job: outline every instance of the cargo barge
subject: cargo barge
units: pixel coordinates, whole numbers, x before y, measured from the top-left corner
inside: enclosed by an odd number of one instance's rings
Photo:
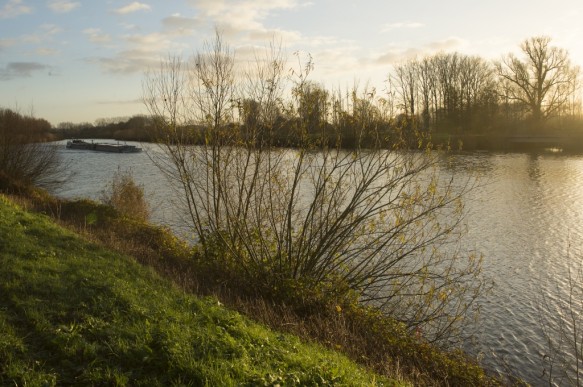
[[[133,145],[108,143],[88,142],[83,140],[75,139],[67,141],[66,147],[67,149],[86,150],[102,152],[115,153],[137,153],[142,151],[142,149]]]

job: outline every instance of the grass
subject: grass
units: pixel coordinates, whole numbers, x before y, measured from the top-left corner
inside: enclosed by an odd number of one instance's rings
[[[344,356],[315,344],[304,344],[295,336],[271,331],[228,309],[213,297],[200,298],[186,293],[148,267],[138,264],[133,258],[104,248],[54,224],[48,217],[27,212],[0,195],[0,385],[267,385],[400,385],[396,381],[378,376],[351,362]]]
[[[458,350],[444,351],[428,343],[416,334],[410,332],[400,323],[372,308],[364,306],[353,300],[336,300],[325,297],[316,289],[306,288],[299,284],[289,284],[287,293],[274,298],[255,292],[239,280],[236,272],[229,272],[223,267],[214,267],[200,257],[194,249],[172,235],[167,229],[125,216],[114,208],[83,199],[70,201],[58,199],[49,195],[44,191],[29,187],[11,191],[10,200],[31,211],[48,215],[62,225],[98,245],[105,246],[121,255],[126,255],[169,281],[183,292],[222,301],[226,306],[275,331],[291,333],[306,341],[316,342],[330,349],[340,352],[359,364],[391,380],[405,381],[414,385],[475,386],[480,385],[523,384],[508,374],[505,382],[487,373],[477,362]],[[275,373],[261,383],[272,379],[277,380]]]

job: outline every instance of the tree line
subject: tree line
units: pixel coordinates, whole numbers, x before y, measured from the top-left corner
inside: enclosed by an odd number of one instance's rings
[[[451,135],[511,135],[517,132],[528,134],[539,130],[576,129],[581,125],[580,73],[578,67],[572,64],[567,51],[552,45],[551,38],[541,36],[527,39],[520,46],[521,55],[507,54],[494,63],[480,57],[454,53],[440,53],[399,63],[393,66],[387,81],[386,92],[380,93],[374,88],[366,86],[343,90],[331,90],[314,81],[303,82],[301,90],[293,88],[267,107],[258,95],[241,95],[227,103],[232,111],[228,121],[223,118],[220,124],[242,135],[257,127],[263,127],[261,139],[282,146],[298,146],[302,135],[321,138],[323,133],[340,141],[343,147],[370,146],[381,137],[415,138],[417,132]],[[112,138],[124,140],[155,141],[161,134],[155,132],[155,116],[135,116],[130,118],[101,120],[93,124],[60,123],[55,133],[61,137]],[[204,122],[181,122],[183,135],[190,134],[192,143],[201,143]],[[288,108],[294,99],[298,106],[293,112]],[[305,133],[298,133],[296,127],[306,128]],[[307,67],[302,70],[308,73],[311,69]]]
[[[405,116],[413,118],[420,127],[427,130],[455,132],[480,132],[528,126],[534,128],[565,126],[565,120],[579,119],[581,114],[579,68],[570,62],[568,52],[552,45],[549,37],[530,37],[520,45],[521,55],[507,54],[500,61],[491,62],[479,57],[452,53],[442,53],[420,59],[415,59],[396,65],[390,79],[390,84],[397,98],[400,109]]]
[[[144,115],[135,115],[131,117],[124,117],[104,118],[96,120],[95,123],[85,122],[81,123],[61,122],[52,132],[61,139],[68,138],[105,138],[126,141],[153,141],[154,138],[149,130],[151,126],[151,119]]]
[[[507,54],[494,63],[480,57],[454,53],[440,53],[399,63],[393,66],[387,80],[386,92],[380,93],[372,87],[332,90],[315,81],[302,82],[302,91],[294,87],[269,106],[256,95],[243,95],[227,102],[233,112],[228,122],[223,120],[222,125],[242,135],[257,127],[263,127],[261,139],[280,146],[298,146],[302,136],[320,137],[323,133],[340,142],[343,147],[370,146],[381,138],[414,138],[417,132],[433,133],[437,139],[440,135],[510,135],[519,132],[523,135],[542,129],[577,129],[581,123],[580,69],[571,63],[568,52],[553,45],[549,37],[540,36],[527,39],[520,46],[521,55]],[[55,129],[45,120],[27,117],[3,108],[0,119],[4,125],[14,129],[25,125],[39,138],[46,140],[70,138],[110,138],[119,140],[156,141],[162,135],[156,132],[155,117],[143,115],[98,120],[94,123],[61,122]],[[192,143],[201,143],[202,122],[181,122],[184,135],[190,134]],[[296,94],[301,97],[296,99],[299,107],[292,112],[288,107]],[[306,128],[305,133],[297,133],[296,127]]]

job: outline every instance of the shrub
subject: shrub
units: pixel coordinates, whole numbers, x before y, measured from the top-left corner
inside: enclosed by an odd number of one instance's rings
[[[7,109],[0,109],[0,189],[7,191],[19,191],[31,186],[41,186],[47,188],[53,187],[61,183],[65,166],[60,160],[57,145],[45,143],[52,138],[47,134],[51,124],[44,120],[22,115]]]
[[[361,302],[378,307],[387,315],[405,323],[409,330],[421,330],[429,341],[449,344],[458,338],[465,319],[473,313],[472,303],[485,287],[481,276],[481,257],[461,255],[451,247],[459,240],[464,212],[462,196],[472,184],[442,173],[443,153],[435,151],[422,134],[415,136],[414,150],[405,149],[405,141],[379,123],[382,109],[373,91],[360,94],[356,89],[350,92],[359,107],[350,114],[356,141],[350,151],[343,149],[341,124],[326,121],[332,106],[344,106],[354,102],[330,101],[327,92],[317,90],[306,78],[312,67],[311,63],[294,73],[291,85],[284,84],[284,63],[278,52],[256,63],[256,68],[240,83],[234,55],[218,34],[216,39],[191,61],[197,65],[187,69],[181,60],[174,58],[162,63],[158,73],[150,73],[144,83],[145,101],[155,120],[156,131],[166,136],[158,141],[163,152],[152,153],[152,159],[177,187],[188,207],[188,225],[201,247],[201,255],[207,264],[223,272],[233,271],[252,291],[277,299],[286,298],[285,288],[298,283],[302,289],[314,289],[332,298],[351,297],[355,292]],[[296,144],[295,149],[280,149],[271,140],[280,118],[285,121]],[[193,146],[182,129],[194,124],[200,129],[201,146]],[[243,102],[240,113],[234,101],[246,101],[250,97],[259,103],[249,110]],[[291,100],[283,103],[282,97],[292,85]],[[235,120],[242,116],[243,124]]]
[[[143,186],[136,184],[130,169],[123,171],[119,169],[114,175],[112,180],[102,193],[101,202],[114,208],[123,215],[129,218],[140,220],[148,220],[150,213],[149,206],[145,198]]]

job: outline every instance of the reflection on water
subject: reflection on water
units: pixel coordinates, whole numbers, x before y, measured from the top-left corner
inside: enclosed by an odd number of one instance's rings
[[[543,154],[496,154],[477,152],[456,155],[450,164],[444,164],[444,173],[455,173],[463,177],[470,173],[477,173],[482,181],[479,187],[471,191],[466,199],[468,214],[466,219],[467,235],[463,242],[463,248],[469,251],[477,251],[484,254],[484,274],[495,281],[495,287],[491,293],[479,300],[482,319],[473,327],[476,337],[475,343],[468,343],[467,350],[482,357],[486,366],[501,371],[511,371],[534,385],[543,384],[544,355],[549,353],[539,319],[542,299],[553,302],[559,293],[564,297],[568,289],[568,263],[580,262],[583,256],[583,157],[549,153]],[[137,182],[144,185],[147,197],[152,205],[154,221],[169,225],[178,231],[177,221],[183,214],[168,183],[148,158],[147,152],[155,151],[155,145],[142,144],[146,152],[138,154],[104,154],[62,149],[64,159],[71,162],[72,179],[56,193],[64,197],[87,197],[96,199],[118,168],[131,169]],[[551,318],[559,319],[558,314]]]
[[[582,259],[583,234],[583,158],[551,155],[508,154],[504,155],[488,155],[488,162],[492,164],[492,169],[484,175],[490,183],[481,191],[470,193],[467,203],[471,213],[468,217],[468,235],[464,242],[467,248],[474,248],[485,255],[484,267],[486,275],[494,279],[496,285],[490,295],[482,300],[482,318],[478,327],[477,350],[484,353],[486,364],[501,371],[506,366],[533,384],[540,384],[545,381],[541,378],[545,365],[543,357],[549,353],[540,323],[542,297],[551,300],[559,285],[563,297],[567,295],[568,287],[566,283],[570,261]],[[461,158],[474,159],[474,155],[465,155]],[[556,315],[550,317],[555,320],[560,317]]]

